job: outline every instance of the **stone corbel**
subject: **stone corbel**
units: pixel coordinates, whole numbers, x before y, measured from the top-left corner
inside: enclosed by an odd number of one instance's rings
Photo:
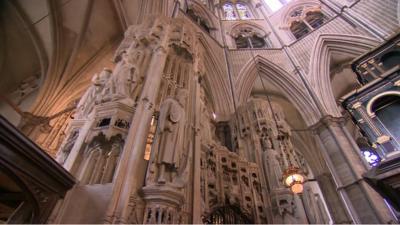
[[[314,135],[318,133],[326,127],[331,126],[344,126],[344,125],[346,121],[344,117],[336,117],[329,115],[326,116],[320,119],[320,121],[313,125],[308,128],[308,129],[313,131]]]

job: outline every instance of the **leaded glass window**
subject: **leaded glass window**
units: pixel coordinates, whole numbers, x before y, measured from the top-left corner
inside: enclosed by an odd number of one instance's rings
[[[237,3],[236,6],[238,13],[241,19],[250,19],[251,17],[250,13],[246,5],[239,3]]]
[[[292,21],[290,25],[290,30],[293,35],[296,39],[299,39],[305,36],[309,33],[320,27],[325,23],[327,18],[326,17],[320,10],[307,11],[306,9],[298,9],[293,11],[290,15]]]
[[[236,20],[237,18],[235,10],[233,5],[229,3],[227,3],[223,5],[223,9],[225,18],[227,20]]]
[[[245,28],[241,30],[241,31],[235,38],[236,47],[239,49],[248,48],[261,48],[268,47],[268,45],[265,39],[265,36],[262,35],[249,28]]]
[[[222,8],[223,8],[223,10],[224,16],[226,20],[232,20],[243,19],[241,20],[251,19],[251,13],[249,8],[246,4],[242,3],[235,3],[237,4],[229,3],[225,3]]]

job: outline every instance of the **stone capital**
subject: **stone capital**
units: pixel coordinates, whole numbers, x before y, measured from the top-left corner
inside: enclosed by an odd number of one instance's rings
[[[165,54],[167,53],[167,49],[166,47],[161,45],[158,45],[154,47],[153,52],[157,54]]]
[[[184,196],[181,190],[172,186],[168,184],[164,184],[166,185],[155,185],[147,186],[143,187],[141,193],[142,191],[143,199],[147,202],[161,202],[168,203],[177,207],[179,207],[183,204],[184,200]]]
[[[343,117],[335,117],[331,115],[328,115],[321,118],[320,121],[313,125],[309,127],[309,130],[311,130],[315,133],[318,133],[323,130],[331,126],[336,126],[341,127],[339,126],[344,126],[345,120],[345,118]]]

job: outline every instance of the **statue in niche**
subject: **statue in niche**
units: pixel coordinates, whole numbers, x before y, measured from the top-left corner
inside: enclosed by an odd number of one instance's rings
[[[185,109],[184,109],[187,96],[186,90],[182,89],[178,89],[175,98],[168,98],[161,104],[160,111],[158,129],[157,134],[158,138],[158,150],[157,163],[159,167],[158,179],[157,181],[162,184],[168,182],[172,182],[179,185],[183,185],[181,180],[178,180],[177,173],[180,166],[180,158],[183,151],[184,143],[184,129],[186,120],[185,119]]]
[[[112,73],[112,70],[108,69],[109,68],[105,68],[100,72],[99,79],[99,94],[95,96],[95,104],[101,103],[102,102],[103,94],[102,96],[103,91],[106,87],[106,85],[109,81],[111,77]]]
[[[77,115],[82,116],[88,115],[87,114],[90,107],[94,102],[96,95],[100,93],[99,82],[99,78],[98,74],[95,74],[92,79],[92,84],[87,90],[81,98],[77,106]]]
[[[64,146],[60,149],[59,154],[57,161],[62,165],[64,164],[70,153],[79,135],[79,131],[77,130],[75,131],[73,131],[71,135],[69,137]]]
[[[280,180],[282,176],[282,168],[281,166],[279,153],[275,150],[271,148],[265,151],[267,163],[266,161],[267,169],[267,171],[269,179],[269,184],[271,189],[275,189],[283,187],[280,181]]]
[[[228,195],[228,200],[231,205],[235,205],[240,204],[240,189],[239,185],[228,185],[228,189],[226,194]]]
[[[138,31],[138,27],[133,25],[128,27],[124,34],[124,38],[120,44],[114,56],[114,62],[117,63],[121,60],[122,60],[122,54],[127,53],[125,52],[129,51],[128,49],[134,46],[137,46],[136,34]]]
[[[93,76],[92,80],[92,84],[87,90],[80,100],[77,106],[77,113],[78,117],[84,117],[88,115],[91,111],[94,105],[100,102],[101,102],[102,94],[104,88],[111,75],[111,70],[104,68],[100,75],[96,74]]]
[[[263,150],[265,151],[273,149],[272,143],[270,139],[268,137],[264,137],[262,138],[261,139],[261,145]]]
[[[117,65],[115,69],[112,77],[109,82],[110,93],[109,97],[113,100],[128,98],[132,97],[132,95],[137,86],[138,81],[137,77],[137,70],[134,65],[129,62],[127,58],[127,54],[122,52],[122,59]]]

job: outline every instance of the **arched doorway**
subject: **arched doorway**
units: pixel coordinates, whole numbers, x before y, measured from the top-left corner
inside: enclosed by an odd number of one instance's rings
[[[249,218],[246,214],[241,211],[240,207],[232,205],[224,205],[226,206],[219,207],[212,211],[207,217],[203,218],[203,223],[208,224],[254,224],[253,220]]]

